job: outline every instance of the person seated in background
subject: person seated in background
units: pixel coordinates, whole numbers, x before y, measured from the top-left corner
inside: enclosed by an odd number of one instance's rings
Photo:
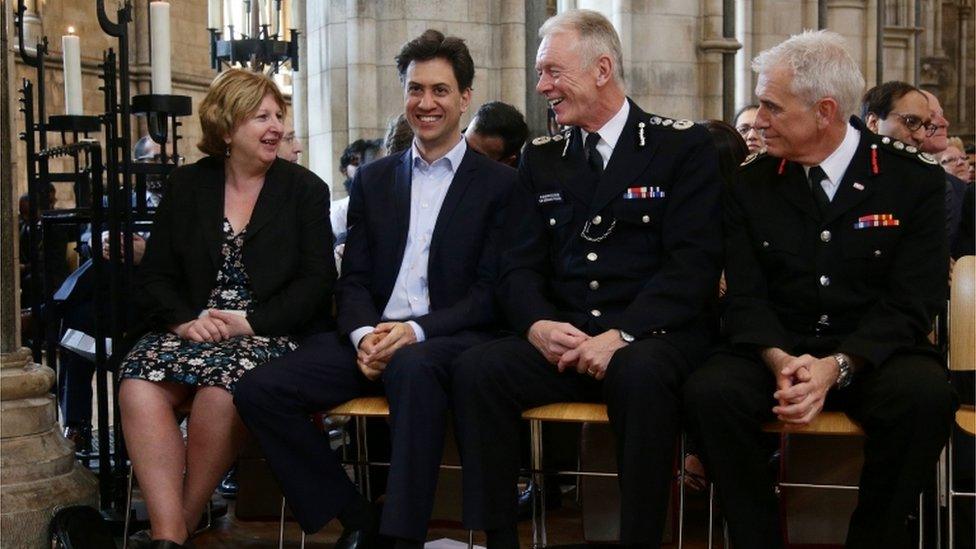
[[[476,151],[491,159],[516,168],[519,162],[522,147],[528,135],[528,129],[523,115],[514,106],[498,101],[493,101],[484,104],[478,109],[464,133],[469,146]]]
[[[303,145],[301,141],[296,135],[293,125],[287,124],[285,127],[285,132],[279,144],[277,153],[278,157],[288,161],[296,163],[300,161],[303,150]]]
[[[331,206],[330,220],[335,238],[336,257],[337,261],[341,259],[347,231],[347,215],[352,184],[356,173],[359,167],[376,159],[383,157],[382,143],[379,139],[373,140],[358,139],[346,147],[340,158],[340,172],[345,179],[343,183],[346,196],[340,199],[332,201]]]
[[[920,151],[927,138],[934,136],[938,130],[938,126],[933,123],[928,99],[922,91],[909,83],[898,81],[889,81],[873,87],[864,94],[861,103],[861,117],[869,130],[882,136],[901,142],[900,147],[912,152]]]
[[[940,128],[933,121],[929,100],[923,92],[910,84],[899,81],[889,81],[869,89],[863,96],[861,107],[862,118],[870,131],[882,136],[882,142],[914,154],[927,148],[930,150],[945,146],[944,127],[940,136]],[[958,225],[958,211],[954,203],[955,190],[951,181],[944,176],[944,194],[945,228],[947,236],[953,235]]]
[[[939,163],[947,173],[962,181],[967,184],[969,183],[970,167],[966,155],[962,149],[954,145],[950,144],[938,154]]]
[[[198,148],[209,156],[172,172],[165,197],[157,210],[141,269],[137,297],[142,306],[146,334],[140,337],[119,367],[121,420],[131,461],[148,508],[153,548],[180,548],[195,528],[214,488],[233,462],[245,432],[231,398],[240,376],[294,349],[301,333],[330,328],[329,307],[335,275],[328,218],[328,188],[322,180],[302,166],[277,158],[286,103],[273,81],[260,73],[231,69],[216,76],[198,110],[203,136]],[[191,405],[186,444],[179,428],[175,409]]]
[[[411,146],[414,137],[413,130],[408,123],[404,114],[401,113],[389,120],[386,134],[383,141],[383,145],[387,156],[406,150]]]
[[[733,119],[733,125],[736,130],[745,141],[750,154],[758,154],[765,148],[760,130],[754,128],[754,123],[758,106],[755,104],[750,104],[741,108],[735,115]]]
[[[747,160],[726,192],[724,212],[725,270],[728,283],[723,328],[726,341],[686,382],[684,400],[690,431],[700,442],[706,468],[713,478],[735,547],[773,549],[783,546],[780,509],[770,473],[763,424],[774,419],[796,426],[808,425],[826,408],[843,410],[864,429],[864,461],[858,497],[846,539],[846,548],[907,547],[906,523],[948,437],[957,403],[937,349],[927,339],[934,317],[945,303],[948,252],[944,227],[944,175],[931,156],[870,133],[855,116],[864,80],[841,35],[828,31],[807,31],[757,55],[752,65],[758,76],[756,91],[760,106],[754,123],[764,134],[767,153]],[[921,135],[929,117],[924,95],[908,90],[918,110],[887,111],[873,121],[895,118],[905,132]]]
[[[933,156],[945,167],[940,160],[951,145],[951,141],[946,134],[950,124],[946,118],[938,98],[933,94],[924,90],[920,90],[927,100],[932,124],[936,129],[934,133],[926,137],[918,149]],[[967,185],[965,180],[946,170],[947,211],[949,220],[949,227],[948,234],[950,251],[953,248],[958,232],[962,216],[963,200]]]
[[[380,533],[394,539],[395,548],[423,547],[432,510],[444,440],[454,357],[463,350],[492,338],[496,319],[492,293],[497,266],[496,244],[517,172],[471,150],[460,132],[460,118],[470,102],[474,65],[464,41],[430,29],[403,46],[396,60],[403,88],[404,111],[416,137],[410,150],[362,166],[355,174],[349,211],[349,234],[337,289],[338,331],[321,333],[311,338],[297,351],[244,377],[234,398],[242,417],[260,444],[290,506],[305,533],[315,533],[337,516],[344,529],[337,548],[373,547],[377,523],[367,500],[358,492],[329,443],[308,419],[309,414],[366,394],[384,393],[389,401],[392,452]]]
[[[107,275],[101,280],[96,280],[92,269],[91,230],[90,226],[82,238],[82,246],[79,255],[87,259],[68,277],[55,294],[54,298],[61,321],[58,377],[57,392],[65,438],[75,443],[76,452],[85,452],[90,449],[92,430],[92,378],[95,372],[95,364],[91,357],[95,350],[87,344],[83,349],[71,343],[80,335],[95,336],[95,315],[110,318],[109,281]],[[133,160],[138,163],[155,162],[160,151],[160,146],[147,135],[139,139],[133,147]],[[132,236],[132,265],[137,268],[141,264],[146,244],[144,236],[135,232]],[[159,201],[157,181],[151,180],[147,182],[146,205],[155,209]],[[110,259],[110,244],[107,230],[101,234],[101,255],[106,260]],[[135,319],[134,311],[129,311],[130,319]],[[64,336],[73,330],[66,341]],[[103,331],[109,328],[103,324]]]

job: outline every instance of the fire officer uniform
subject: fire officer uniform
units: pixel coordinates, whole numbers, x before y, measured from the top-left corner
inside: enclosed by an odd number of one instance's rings
[[[944,218],[944,174],[932,157],[898,141],[872,134],[854,117],[847,132],[857,146],[832,199],[819,203],[802,165],[766,155],[748,157],[726,195],[724,221],[726,252],[727,307],[723,326],[727,342],[686,384],[686,415],[701,440],[707,470],[714,479],[737,548],[772,548],[782,546],[778,510],[761,433],[762,423],[773,419],[775,379],[760,357],[762,348],[777,347],[796,357],[806,353],[821,358],[840,352],[861,359],[865,365],[854,373],[841,364],[838,386],[828,392],[827,406],[845,410],[866,430],[865,457],[858,501],[848,535],[848,547],[900,547],[907,541],[905,522],[947,438],[955,402],[938,354],[928,340],[935,316],[945,302],[948,258]]]
[[[519,444],[510,434],[518,432],[521,410],[555,401],[605,401],[616,438],[621,490],[621,540],[626,543],[660,543],[679,425],[680,385],[703,356],[710,337],[705,307],[714,296],[720,269],[721,244],[719,215],[721,184],[716,151],[706,130],[686,120],[675,120],[645,113],[628,99],[618,116],[630,109],[603,172],[589,166],[582,131],[576,127],[553,137],[537,138],[527,149],[520,167],[520,184],[513,196],[502,248],[498,300],[515,335],[471,349],[459,357],[454,381],[456,418],[464,468],[464,518],[466,527],[487,530],[503,528],[515,521]],[[615,352],[602,382],[569,368],[561,374],[525,339],[530,326],[540,320],[568,322],[591,336],[617,328],[628,345]]]

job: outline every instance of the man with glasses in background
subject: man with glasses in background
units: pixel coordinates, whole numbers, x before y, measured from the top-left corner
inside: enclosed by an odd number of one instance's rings
[[[745,141],[750,154],[757,154],[761,152],[766,148],[760,130],[754,127],[757,112],[759,107],[755,104],[750,104],[741,108],[736,114],[734,118],[734,126],[736,130],[742,137]]]
[[[938,134],[939,126],[933,123],[928,99],[922,91],[908,83],[897,81],[889,81],[869,89],[862,98],[862,117],[868,129],[877,134],[884,136],[893,147],[913,153],[921,151],[926,152],[926,142]],[[951,183],[947,181],[945,187],[946,233],[951,236],[958,224],[956,210],[953,205],[954,191]]]

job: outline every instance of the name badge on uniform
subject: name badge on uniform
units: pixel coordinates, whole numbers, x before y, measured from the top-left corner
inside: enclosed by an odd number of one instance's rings
[[[858,217],[858,222],[854,224],[854,229],[862,229],[874,227],[881,227],[896,226],[900,225],[900,220],[894,218],[893,214],[871,214]]]
[[[629,200],[642,199],[665,198],[665,192],[659,187],[648,187],[644,186],[642,187],[632,187],[628,188],[623,195],[623,198]]]
[[[553,203],[563,203],[564,201],[563,197],[561,192],[557,191],[555,192],[551,192],[539,194],[537,197],[537,203],[541,205]]]

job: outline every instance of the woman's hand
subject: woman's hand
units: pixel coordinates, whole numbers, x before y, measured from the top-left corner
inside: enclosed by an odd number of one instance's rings
[[[255,335],[253,330],[246,316],[216,309],[209,309],[208,312],[209,317],[217,321],[221,322],[226,326],[228,335],[225,337],[247,336],[251,336]]]
[[[219,342],[232,336],[226,323],[219,319],[208,316],[204,316],[170,328],[173,333],[182,338],[197,342]]]

